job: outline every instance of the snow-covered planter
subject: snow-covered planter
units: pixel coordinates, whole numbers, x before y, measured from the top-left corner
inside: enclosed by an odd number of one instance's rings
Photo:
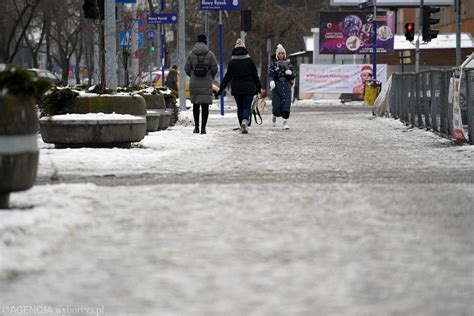
[[[166,110],[166,103],[165,98],[161,93],[158,93],[156,89],[152,88],[148,88],[138,92],[144,97],[146,101],[147,111],[153,111],[151,115],[155,115],[158,113],[159,124],[157,130],[163,130],[169,127],[170,121],[170,112]]]
[[[169,126],[174,126],[178,119],[179,112],[179,108],[177,104],[178,94],[176,91],[171,90],[167,88],[158,88],[159,92],[163,95],[165,99],[166,107],[167,111],[170,112],[170,121]]]
[[[147,132],[153,132],[158,130],[159,126],[161,113],[155,110],[147,110],[146,118],[147,126]]]
[[[50,85],[45,81],[32,79],[28,73],[22,69],[8,68],[3,72],[0,72],[0,209],[4,209],[9,208],[9,196],[11,192],[26,190],[32,187],[36,179],[38,160],[38,153],[37,138],[38,122],[37,111],[35,105],[35,101],[42,93],[48,89]]]
[[[44,117],[40,119],[40,130],[43,141],[47,143],[54,143],[56,148],[73,147],[130,147],[131,143],[140,141],[145,135],[147,127],[146,118],[146,106],[145,99],[138,94],[122,93],[111,95],[105,94],[101,95],[81,92],[70,93],[71,89],[57,89],[54,93],[45,97],[40,104],[41,113]]]
[[[147,129],[147,125],[145,117],[131,115],[115,114],[92,113],[86,114],[66,114],[40,118],[40,125],[41,133],[44,143],[54,143],[56,148],[77,147],[114,147],[129,148],[133,142],[138,142],[144,138]]]

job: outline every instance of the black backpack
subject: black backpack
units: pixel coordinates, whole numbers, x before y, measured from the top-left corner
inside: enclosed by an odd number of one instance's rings
[[[197,55],[198,59],[198,61],[195,67],[194,68],[194,75],[200,77],[205,77],[209,70],[207,65],[204,62],[206,54],[202,55]]]

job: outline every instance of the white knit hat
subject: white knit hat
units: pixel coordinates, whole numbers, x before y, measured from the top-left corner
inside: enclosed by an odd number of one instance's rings
[[[239,37],[236,41],[235,48],[240,47],[245,47],[244,43],[243,42]]]
[[[276,50],[276,56],[278,56],[278,53],[283,52],[285,55],[286,57],[286,51],[284,47],[280,44],[278,44]]]

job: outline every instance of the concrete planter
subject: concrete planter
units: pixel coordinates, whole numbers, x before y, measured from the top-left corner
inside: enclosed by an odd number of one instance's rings
[[[155,110],[147,110],[146,120],[147,122],[147,132],[153,132],[158,130],[160,121],[161,113]]]
[[[165,110],[160,110],[160,120],[158,130],[163,130],[167,129],[170,125],[171,114],[169,111]]]
[[[68,101],[66,109],[68,113],[84,114],[88,113],[125,114],[145,116],[147,107],[144,97],[137,95],[93,95],[85,97],[79,97]]]
[[[10,192],[25,190],[32,187],[36,179],[38,160],[37,133],[38,121],[34,100],[28,98],[19,98],[11,96],[0,96],[0,209],[9,208],[9,198]]]
[[[159,121],[157,130],[162,130],[167,129],[170,125],[171,118],[171,114],[166,108],[166,104],[164,96],[160,94],[142,94],[146,102],[146,106],[148,110],[147,115],[147,122],[155,119],[148,118],[148,112],[153,110],[153,113],[159,113],[151,115],[156,115]],[[150,129],[149,131],[151,131],[151,127]]]
[[[73,117],[66,115],[56,115],[40,119],[40,131],[44,142],[55,144],[55,148],[74,147],[120,147],[129,148],[132,142],[137,142],[143,139],[147,130],[146,113],[146,103],[144,98],[139,95],[93,95],[85,97],[79,97],[69,101],[67,105],[67,111],[73,115]],[[88,113],[99,113],[110,114],[103,117],[91,116],[81,116],[76,114],[86,114]]]
[[[159,94],[142,94],[143,97],[146,102],[146,108],[150,110],[151,109],[155,110],[156,109],[166,109],[166,105],[164,96]]]
[[[40,130],[44,142],[54,144],[56,148],[103,147],[109,148],[114,147],[129,148],[132,142],[138,142],[144,138],[147,127],[146,119],[144,117],[132,116],[128,116],[122,119],[89,119],[85,118],[71,119],[67,118],[67,114],[58,116],[45,117],[40,119]]]

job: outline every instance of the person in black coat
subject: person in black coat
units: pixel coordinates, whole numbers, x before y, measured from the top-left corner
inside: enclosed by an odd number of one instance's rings
[[[254,96],[260,93],[261,85],[255,64],[251,58],[242,40],[241,39],[237,39],[235,47],[232,52],[232,58],[228,65],[227,70],[216,96],[222,93],[229,83],[231,83],[231,93],[234,97],[237,104],[237,113],[239,124],[242,133],[248,133],[248,127],[250,122],[251,110],[251,106]]]
[[[167,87],[171,89],[171,90],[178,91],[178,74],[177,65],[173,65],[169,72],[165,82]]]

